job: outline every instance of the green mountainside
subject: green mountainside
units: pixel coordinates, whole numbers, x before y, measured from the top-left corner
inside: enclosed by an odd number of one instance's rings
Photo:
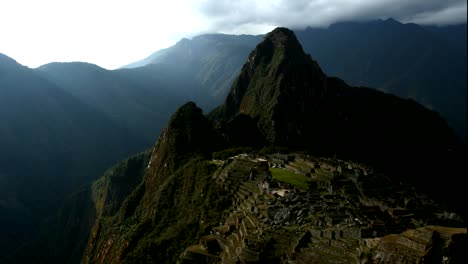
[[[249,57],[223,105],[205,117],[194,103],[186,103],[177,110],[160,136],[147,163],[140,163],[137,171],[144,172],[143,180],[130,192],[123,192],[104,216],[103,200],[94,200],[97,218],[92,228],[81,263],[248,263],[347,263],[357,261],[399,263],[413,263],[446,259],[457,263],[466,259],[461,252],[466,243],[465,216],[458,194],[463,175],[460,160],[464,156],[453,132],[437,114],[414,102],[365,88],[352,88],[339,79],[327,77],[310,57],[304,53],[293,33],[289,29],[277,28],[266,36]],[[211,159],[219,153],[242,151],[248,145],[230,132],[243,130],[235,125],[245,125],[257,131],[251,131],[262,143],[250,148],[253,152],[219,160]],[[107,192],[101,179],[93,184],[93,195]],[[298,152],[303,154],[268,154],[272,152]],[[443,193],[443,198],[434,191],[435,186]]]
[[[125,256],[127,262],[146,261],[142,259],[138,260],[142,255],[155,254],[148,258],[163,260],[167,263],[172,263],[176,260],[175,256],[180,248],[189,245],[201,230],[197,229],[199,214],[207,218],[206,226],[214,224],[219,218],[223,202],[216,194],[217,186],[212,184],[210,175],[217,167],[206,159],[206,155],[214,146],[206,142],[214,142],[215,138],[214,131],[207,119],[203,116],[201,110],[192,103],[187,103],[176,111],[165,130],[161,134],[154,148],[144,176],[143,183],[138,186],[123,203],[118,212],[108,219],[98,219],[93,228],[83,260],[84,263],[108,262],[118,262]],[[107,253],[100,253],[104,247]],[[156,248],[164,249],[159,252]]]

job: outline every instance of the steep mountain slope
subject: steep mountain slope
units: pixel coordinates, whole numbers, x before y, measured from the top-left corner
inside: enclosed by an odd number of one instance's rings
[[[447,224],[464,225],[463,219],[449,212],[450,208],[431,199],[439,197],[421,187],[445,187],[444,183],[436,182],[420,164],[419,158],[431,163],[436,156],[440,164],[430,163],[433,169],[445,178],[453,180],[452,186],[461,181],[458,167],[447,167],[452,160],[445,159],[449,146],[454,153],[459,146],[452,132],[438,115],[414,102],[365,88],[353,88],[338,79],[327,77],[310,57],[305,54],[291,30],[278,28],[266,36],[249,57],[224,104],[209,115],[214,127],[194,103],[187,103],[176,111],[153,149],[142,183],[136,187],[113,216],[98,219],[94,225],[83,258],[84,263],[233,263],[257,262],[284,263],[294,260],[304,263],[317,258],[320,263],[344,263],[357,259],[376,260],[383,257],[395,261],[406,259],[411,263],[421,260],[443,258],[437,252],[421,250],[432,246],[439,248],[441,244],[429,237],[443,236],[446,244],[454,247],[453,252],[462,248],[455,241],[466,241],[466,229],[447,229],[431,227],[408,233],[386,237],[390,233],[430,224]],[[331,154],[368,162],[377,166],[378,172],[359,163],[300,155],[271,155],[257,159],[246,154],[220,161],[209,159],[213,151],[231,147],[232,132],[224,127],[240,117],[244,119],[237,124],[252,123],[266,144],[323,155]],[[459,214],[464,212],[462,207],[451,205]],[[439,166],[446,170],[443,174]]]
[[[87,181],[96,177],[112,163],[137,151],[138,144],[132,145],[137,139],[132,136],[101,112],[87,105],[64,91],[54,84],[37,75],[33,70],[22,66],[4,55],[0,55],[0,143],[1,147],[0,154],[0,203],[2,231],[0,255],[4,256],[25,239],[34,235],[34,227],[40,219],[55,210],[63,197],[73,189]]]
[[[248,115],[254,119],[258,119],[259,127],[266,138],[268,142],[281,144],[294,138],[286,135],[278,135],[285,127],[278,123],[277,113],[286,111],[283,107],[296,108],[290,112],[296,114],[295,110],[307,114],[311,111],[305,108],[317,108],[317,103],[322,100],[327,88],[325,83],[326,79],[318,64],[305,55],[293,32],[276,30],[268,35],[249,56],[248,61],[243,67],[239,76],[235,81],[222,108],[221,118],[228,120],[232,118],[237,114],[243,114]],[[292,119],[297,118],[291,114]],[[296,128],[290,126],[290,130]]]
[[[181,247],[190,245],[201,230],[199,224],[205,227],[211,225],[218,220],[222,210],[222,199],[216,196],[217,186],[212,184],[211,176],[216,166],[203,158],[212,150],[213,145],[206,143],[217,139],[209,122],[202,114],[201,110],[192,103],[187,103],[178,109],[169,122],[167,127],[161,134],[153,150],[143,181],[124,202],[117,213],[112,217],[105,219],[98,219],[93,228],[83,260],[84,263],[113,262],[163,261],[165,263],[174,263]]]
[[[95,181],[91,184],[87,185],[76,191],[65,200],[61,208],[56,215],[40,226],[40,234],[37,239],[31,241],[22,248],[13,253],[7,260],[16,263],[80,263],[90,232],[97,218],[103,218],[115,214],[122,203],[133,190],[141,183],[151,152],[145,151],[120,162],[107,170],[102,177]],[[28,251],[28,255],[23,253]]]

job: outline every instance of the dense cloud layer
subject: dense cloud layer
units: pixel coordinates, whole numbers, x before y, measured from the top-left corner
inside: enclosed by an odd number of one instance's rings
[[[412,22],[420,24],[431,24],[440,25],[462,23],[467,21],[467,0],[461,0],[293,0],[262,0],[258,1],[244,0],[205,0],[200,3],[199,8],[200,13],[209,21],[213,31],[220,31],[232,33],[253,33],[276,26],[283,26],[295,28],[310,26],[326,26],[334,22],[367,20],[391,17],[403,22]]]

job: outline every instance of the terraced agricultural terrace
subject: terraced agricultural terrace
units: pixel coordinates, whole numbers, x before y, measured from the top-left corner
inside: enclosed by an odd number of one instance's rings
[[[461,250],[462,240],[466,244],[467,232],[466,228],[446,228],[433,225],[447,223],[441,216],[433,202],[404,186],[399,186],[400,191],[393,194],[380,195],[379,191],[385,186],[388,191],[394,183],[382,174],[378,174],[379,182],[373,180],[378,173],[360,164],[334,159],[318,158],[296,154],[285,155],[281,154],[258,157],[254,155],[242,154],[220,161],[215,161],[219,169],[213,176],[232,199],[232,207],[226,208],[219,226],[214,226],[211,231],[200,238],[198,244],[189,247],[179,256],[179,263],[284,263],[284,261],[294,261],[288,263],[356,263],[360,261],[382,261],[386,263],[413,263],[424,260],[433,259],[442,260],[444,252]],[[415,229],[407,229],[409,225]]]

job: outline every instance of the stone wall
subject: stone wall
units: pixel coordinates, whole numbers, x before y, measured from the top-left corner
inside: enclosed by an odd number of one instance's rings
[[[313,229],[309,230],[313,238],[320,239],[357,239],[357,240],[361,239],[361,228],[357,227],[352,227],[350,228],[346,227],[342,228],[338,228],[334,227],[335,228],[327,228]]]

